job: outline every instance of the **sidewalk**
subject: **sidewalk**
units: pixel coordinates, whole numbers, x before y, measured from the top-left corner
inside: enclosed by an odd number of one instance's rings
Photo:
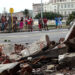
[[[10,33],[23,32],[28,32],[39,31],[39,29],[33,29],[33,31],[29,31],[28,29],[23,29],[22,31],[18,30],[15,32],[14,31],[12,32],[13,31],[9,32],[8,30],[0,31],[0,33]],[[40,31],[44,31],[55,30],[59,30],[66,29],[70,29],[68,27],[64,28],[65,27],[59,28],[56,29],[55,27],[52,27],[47,30],[44,29],[44,28]]]

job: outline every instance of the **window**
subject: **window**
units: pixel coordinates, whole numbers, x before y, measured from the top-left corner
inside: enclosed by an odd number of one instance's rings
[[[70,4],[68,4],[68,8],[70,8]]]
[[[71,7],[72,9],[74,7],[72,2]]]
[[[66,4],[65,3],[64,8],[66,8]]]
[[[59,1],[62,2],[62,0]]]
[[[63,15],[63,11],[61,11],[62,16]]]
[[[65,10],[64,15],[66,15],[66,11]]]
[[[69,11],[66,11],[67,16],[69,13]]]
[[[54,9],[54,12],[56,12],[56,9]]]
[[[61,8],[63,8],[63,4],[61,4]]]

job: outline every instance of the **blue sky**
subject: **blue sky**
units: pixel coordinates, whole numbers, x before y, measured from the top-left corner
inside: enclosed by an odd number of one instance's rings
[[[24,10],[26,8],[32,10],[32,4],[35,3],[40,3],[42,1],[40,0],[1,0],[0,3],[0,12],[1,14],[4,10],[5,7],[6,9],[6,11],[9,12],[9,8],[14,8],[15,13],[16,12]],[[48,0],[42,0],[44,3],[50,1]]]

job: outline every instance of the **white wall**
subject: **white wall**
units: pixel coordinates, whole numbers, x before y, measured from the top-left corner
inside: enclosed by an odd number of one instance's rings
[[[70,14],[74,11],[75,11],[75,0],[73,3],[71,0],[67,0],[63,2],[53,3],[49,3],[45,6],[44,10],[45,12],[45,8],[47,8],[46,11],[48,11],[51,12],[49,11],[54,12],[58,12],[63,15],[65,16],[66,14],[68,16]]]
[[[70,14],[74,11],[75,11],[75,0],[63,0],[65,1],[61,0],[63,1],[61,3],[60,0],[50,0],[49,2],[43,5],[43,11],[46,12],[57,12],[58,14],[58,12],[63,15],[65,16],[66,14],[68,16]],[[36,5],[36,9],[33,10],[34,13],[34,15],[38,13],[40,10],[36,12],[34,10],[38,9],[36,10],[40,9],[40,7],[38,8]]]

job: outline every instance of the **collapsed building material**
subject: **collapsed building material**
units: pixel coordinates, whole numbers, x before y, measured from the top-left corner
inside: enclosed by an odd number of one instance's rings
[[[75,36],[75,23],[74,23],[71,28],[67,35],[66,36],[64,42],[68,42],[67,41],[74,38]]]
[[[74,50],[75,48],[75,23],[74,23],[70,30],[65,38],[64,44],[65,43],[68,47],[68,52],[75,52]]]
[[[37,58],[37,57],[40,58],[41,56],[47,57],[47,58],[49,57],[49,58],[55,58],[58,57],[58,55],[62,54],[67,52],[67,48],[65,44],[61,44],[56,46],[56,44],[55,41],[50,41],[48,35],[46,35],[45,38],[30,45],[29,45],[31,47],[25,48],[25,50],[21,51],[22,56],[25,58],[22,58],[22,60],[28,57]],[[55,46],[56,46],[56,47]],[[42,48],[41,48],[42,47]]]
[[[68,47],[68,52],[71,52],[69,53],[74,52],[75,52],[75,38],[71,39],[70,40],[66,42],[66,44]]]
[[[61,55],[59,57],[59,67],[58,65],[57,69],[62,69],[67,67],[71,68],[69,69],[75,68],[75,53],[69,53]]]
[[[28,48],[24,49],[26,50],[21,51],[22,56],[24,57],[29,56],[36,53],[40,51],[45,47],[47,46],[48,43],[49,45],[49,40],[48,42],[49,38],[48,40],[44,37],[41,38],[41,39],[35,42],[28,46]],[[46,37],[47,37],[47,36],[46,35]]]
[[[2,43],[1,42],[0,47],[2,47],[2,53],[6,54],[4,55],[10,55],[13,51],[14,53],[14,45],[10,43]]]
[[[47,34],[46,36],[35,42],[31,44],[26,47],[25,47],[22,45],[17,45],[16,43],[15,47],[15,51],[14,53],[14,49],[13,49],[14,47],[11,45],[13,47],[12,49],[12,50],[10,49],[9,45],[11,44],[8,44],[8,46],[4,45],[2,45],[2,48],[0,50],[1,53],[2,51],[3,48],[4,49],[3,52],[7,55],[8,55],[10,60],[13,60],[13,62],[17,61],[21,63],[19,64],[24,63],[28,63],[28,66],[27,64],[23,64],[23,66],[21,66],[21,69],[17,63],[18,66],[17,67],[13,66],[16,68],[19,67],[18,70],[14,73],[13,70],[14,72],[14,69],[12,68],[13,71],[10,70],[8,72],[8,67],[2,71],[0,75],[6,75],[4,74],[9,75],[11,74],[9,73],[13,73],[11,75],[17,75],[17,73],[16,73],[18,71],[22,74],[20,75],[28,74],[30,75],[31,71],[32,73],[32,68],[42,68],[40,67],[48,63],[51,63],[49,67],[49,64],[47,68],[47,69],[52,68],[56,66],[52,65],[51,66],[52,62],[53,64],[57,64],[57,69],[61,69],[67,67],[70,67],[68,66],[73,67],[74,65],[75,64],[71,62],[75,61],[74,58],[74,56],[71,57],[71,54],[70,56],[66,54],[67,56],[67,57],[58,62],[61,62],[61,61],[65,63],[60,63],[59,65],[57,60],[57,59],[59,55],[61,55],[65,53],[67,53],[67,46],[69,46],[70,45],[69,49],[71,46],[71,45],[74,46],[74,45],[71,44],[75,44],[74,43],[75,39],[72,37],[70,37],[71,35],[68,37],[70,38],[65,38],[65,40],[64,42],[64,38],[60,38],[59,43],[61,44],[57,45],[55,41],[50,41],[49,37],[48,36]],[[6,51],[8,52],[5,51],[7,48],[8,47],[11,51],[8,50]],[[70,44],[68,45],[67,42],[70,42]],[[6,64],[5,62],[2,63]],[[75,49],[73,47],[71,48]],[[51,70],[52,72],[54,71],[52,70]],[[3,54],[0,54],[0,56],[1,55]],[[20,52],[21,50],[21,54]],[[45,70],[47,71],[49,70]],[[25,50],[22,50],[23,49]],[[67,63],[67,66],[66,65]],[[64,66],[65,64],[65,67]]]
[[[65,38],[60,38],[59,43],[62,44],[64,42]]]
[[[22,58],[22,56],[18,54],[11,54],[9,57],[10,60],[15,60],[16,61]]]
[[[16,63],[4,64],[0,64],[0,75],[17,75],[17,71],[20,69],[19,64],[18,62],[14,62]]]
[[[32,67],[28,64],[24,64],[20,67],[22,68],[21,71],[21,75],[30,75],[32,72]]]
[[[19,44],[15,44],[15,45],[14,49],[15,53],[19,53],[23,50],[25,49],[24,45]]]
[[[56,66],[54,65],[47,65],[47,70],[50,70],[54,68]]]

